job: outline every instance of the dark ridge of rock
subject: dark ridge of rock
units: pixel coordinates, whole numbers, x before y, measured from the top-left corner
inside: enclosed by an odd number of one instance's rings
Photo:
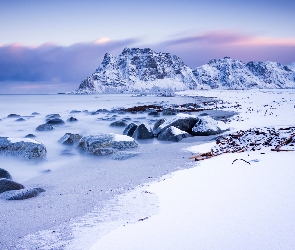
[[[132,137],[135,139],[150,139],[154,137],[152,129],[146,124],[140,124],[136,129],[133,134]]]
[[[3,178],[1,178],[0,181],[0,193],[1,193],[12,190],[17,190],[22,189],[25,187],[21,184],[16,182],[9,179]]]
[[[171,126],[167,128],[158,135],[158,140],[167,141],[172,141],[177,142],[183,139],[183,138],[192,137],[192,135],[173,126]]]
[[[75,110],[73,110],[69,113],[80,113],[82,111]]]
[[[11,180],[12,180],[12,177],[8,171],[4,169],[0,168],[0,180],[1,178],[5,178]]]
[[[9,118],[17,118],[22,117],[20,115],[16,114],[10,114],[6,117]]]
[[[60,125],[66,123],[60,118],[53,118],[49,119],[45,119],[47,120],[46,124],[56,125]]]
[[[33,134],[28,134],[23,138],[34,138],[37,137]]]
[[[25,119],[21,117],[22,118],[18,118],[17,120],[14,121],[18,122],[23,121],[27,121]]]
[[[78,119],[74,117],[71,117],[66,120],[69,122],[73,122],[78,121]]]
[[[167,120],[163,118],[158,120],[157,120],[154,125],[153,127],[153,131],[154,131]]]

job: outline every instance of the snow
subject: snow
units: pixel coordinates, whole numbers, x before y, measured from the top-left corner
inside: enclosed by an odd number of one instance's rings
[[[36,144],[41,144],[41,143],[35,140],[28,138],[7,138],[7,141],[8,139],[11,143],[24,142],[30,142]]]
[[[114,134],[113,133],[114,137],[114,140],[117,141],[133,141],[134,139],[133,138],[126,135]]]

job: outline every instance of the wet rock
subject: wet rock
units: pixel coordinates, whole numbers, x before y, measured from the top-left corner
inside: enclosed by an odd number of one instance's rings
[[[167,141],[172,141],[177,142],[183,139],[183,138],[192,137],[192,135],[173,126],[171,126],[167,128],[158,135],[158,139],[160,140]]]
[[[73,114],[74,113],[78,113],[82,112],[77,110],[73,110],[69,112]]]
[[[208,117],[203,117],[198,120],[192,130],[191,134],[195,136],[204,136],[215,135],[221,133],[222,131],[218,126],[218,122],[211,118],[212,117],[206,116]]]
[[[61,137],[58,141],[59,143],[69,145],[73,145],[74,143],[79,141],[79,140],[83,137],[79,134],[66,133],[65,135]]]
[[[14,120],[18,122],[23,121],[27,121],[23,118],[19,118],[16,120]]]
[[[155,130],[154,129],[154,134],[155,136],[159,135],[162,131],[166,130],[168,127],[173,126],[179,129],[188,133],[191,133],[191,131],[194,126],[199,119],[199,118],[193,115],[183,114],[178,114],[173,118],[168,120],[162,124]]]
[[[127,126],[127,122],[122,120],[120,120],[118,121],[113,122],[109,125],[112,126],[119,127],[123,127]]]
[[[45,118],[47,122],[48,121],[55,118],[60,118],[62,117],[58,114],[49,114],[48,116],[47,114]]]
[[[45,119],[47,120],[46,124],[55,125],[60,125],[66,123],[60,118],[53,118],[49,119]]]
[[[118,150],[123,150],[129,148],[133,148],[138,147],[138,143],[132,138],[129,137],[125,135],[113,134],[114,133],[105,134],[101,134],[103,133],[95,135],[83,136],[80,140],[78,146],[78,148],[92,154],[97,155],[104,155],[111,154],[117,151]]]
[[[0,179],[3,178],[9,179],[12,180],[12,177],[8,171],[4,169],[0,168]]]
[[[137,152],[123,151],[119,151],[117,152],[114,154],[113,154],[111,158],[114,160],[125,160],[136,156],[140,154]]]
[[[160,115],[158,111],[151,111],[147,114],[150,115],[156,116]]]
[[[177,112],[173,109],[164,109],[162,114],[165,115],[177,115]]]
[[[126,135],[132,137],[133,134],[136,129],[137,129],[138,125],[134,123],[130,123],[125,129],[124,128],[123,135]]]
[[[16,157],[24,159],[32,159],[43,158],[46,156],[47,150],[46,152],[46,147],[42,144],[41,143],[29,138],[16,138],[0,137],[0,155],[2,155]]]
[[[22,200],[35,197],[39,195],[41,192],[45,192],[46,191],[42,188],[26,188],[28,189],[13,190],[4,192],[0,194],[0,199],[9,200]]]
[[[36,112],[34,112],[30,115],[40,115],[40,113]]]
[[[43,125],[39,125],[36,129],[38,131],[49,131],[54,129],[52,125],[50,124],[41,124]]]
[[[167,120],[163,118],[164,119],[160,119],[156,121],[153,127],[153,131],[154,131],[162,124]]]
[[[0,193],[1,193],[12,190],[17,190],[22,189],[25,187],[21,184],[16,182],[9,179],[3,178],[1,178],[0,181]]]
[[[137,127],[132,136],[135,139],[150,139],[154,137],[152,129],[149,126],[149,125],[142,123],[144,124],[141,124]]]
[[[78,121],[78,119],[74,117],[71,117],[66,120],[69,122],[73,122]]]
[[[20,115],[16,114],[10,114],[6,117],[9,118],[17,118],[22,117]]]
[[[23,138],[34,138],[37,137],[33,134],[28,134]]]

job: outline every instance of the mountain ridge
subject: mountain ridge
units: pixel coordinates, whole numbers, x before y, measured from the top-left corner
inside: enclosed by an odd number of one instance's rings
[[[78,89],[72,93],[79,94],[104,93],[139,93],[152,94],[171,93],[175,91],[187,90],[210,89],[218,88],[223,89],[277,88],[295,88],[295,71],[279,63],[273,62],[257,62],[253,61],[246,63],[226,57],[222,59],[212,59],[208,63],[194,69],[187,66],[178,56],[168,53],[156,52],[148,48],[141,49],[137,48],[125,48],[118,57],[106,53],[101,63],[95,72],[82,81]]]

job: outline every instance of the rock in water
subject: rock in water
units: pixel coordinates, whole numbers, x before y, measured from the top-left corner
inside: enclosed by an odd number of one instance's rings
[[[218,122],[211,118],[212,117],[206,116],[208,117],[203,117],[199,119],[193,128],[191,134],[195,136],[204,136],[215,135],[221,133],[222,131],[218,126]]]
[[[17,190],[22,189],[25,187],[22,184],[15,182],[11,180],[5,178],[1,178],[0,181],[0,193],[1,193],[12,190]]]
[[[60,125],[66,123],[60,118],[53,118],[49,119],[45,119],[47,120],[46,124],[56,125]]]
[[[38,131],[49,131],[54,129],[52,125],[50,124],[41,124],[43,125],[39,125],[36,129]]]
[[[153,131],[154,131],[167,120],[163,118],[158,120],[157,120],[154,125],[153,127]]]
[[[70,122],[74,122],[78,121],[78,119],[74,117],[71,117],[66,120]]]
[[[135,139],[150,139],[154,137],[152,129],[146,124],[140,124],[136,129],[133,134],[132,137]]]
[[[160,140],[167,141],[173,141],[177,142],[183,139],[183,138],[192,137],[192,135],[173,126],[171,126],[167,128],[158,135],[158,139]]]
[[[183,131],[190,133],[192,129],[196,123],[199,119],[199,118],[193,115],[183,114],[177,114],[175,117],[169,120],[168,120],[159,126],[154,132],[155,137],[156,136],[159,135],[162,131],[166,130],[168,127],[173,126]]]
[[[27,189],[13,190],[4,192],[0,194],[0,199],[11,200],[21,200],[30,198],[38,196],[41,192],[45,192],[46,191],[42,188],[29,188]]]
[[[82,137],[82,136],[78,134],[67,133],[57,141],[59,142],[59,143],[71,145],[74,144],[74,143],[79,141]]]
[[[29,138],[16,138],[0,137],[0,155],[10,156],[17,157],[24,159],[34,159],[45,158],[47,152],[46,147],[42,144],[41,143]]]
[[[4,169],[0,168],[0,178],[3,178],[10,179],[11,181],[12,177],[8,171]]]
[[[78,147],[79,148],[89,153],[91,153],[95,155],[105,155],[114,153],[117,150],[123,150],[129,148],[133,148],[138,147],[138,143],[132,138],[128,136],[110,133],[111,134],[105,134],[101,133],[96,135],[83,136],[79,142]]]
[[[122,120],[120,120],[118,121],[113,122],[109,125],[111,126],[118,127],[126,127],[127,125],[126,121]]]
[[[138,125],[134,123],[130,123],[125,129],[124,128],[123,135],[126,135],[132,137],[132,136],[134,132],[138,126]]]

